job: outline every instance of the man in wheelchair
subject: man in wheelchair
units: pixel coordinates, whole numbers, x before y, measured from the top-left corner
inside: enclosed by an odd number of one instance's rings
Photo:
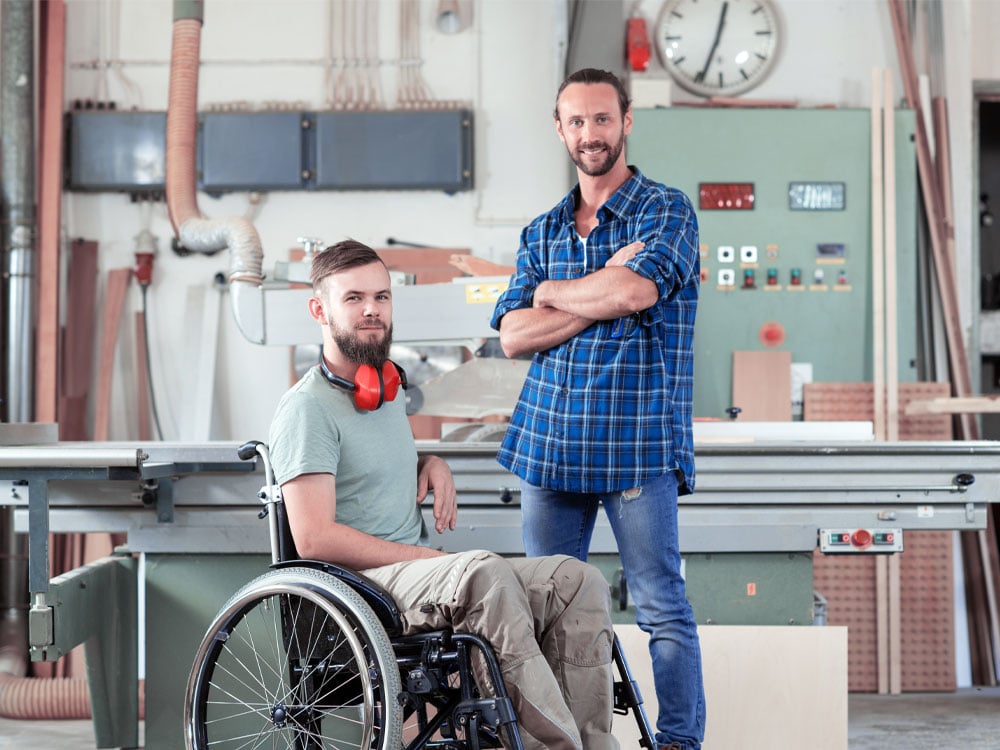
[[[437,456],[418,456],[405,409],[405,373],[388,359],[392,330],[392,296],[388,271],[374,250],[350,239],[328,248],[313,258],[309,310],[322,329],[324,347],[320,365],[312,369],[280,400],[268,439],[276,481],[281,487],[289,525],[299,557],[334,563],[358,571],[388,591],[398,606],[405,634],[447,628],[480,636],[493,645],[526,748],[605,750],[619,747],[611,732],[613,699],[612,634],[608,585],[598,570],[569,556],[506,559],[484,550],[447,554],[430,546],[419,505],[432,492],[436,533],[455,529],[457,507],[455,486],[447,464]]]

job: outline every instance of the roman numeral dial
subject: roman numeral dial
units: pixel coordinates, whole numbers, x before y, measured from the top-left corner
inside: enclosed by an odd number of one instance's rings
[[[701,96],[731,96],[744,93],[760,83],[772,69],[777,57],[780,33],[777,11],[771,0],[666,0],[655,26],[656,45],[662,64],[680,86]]]

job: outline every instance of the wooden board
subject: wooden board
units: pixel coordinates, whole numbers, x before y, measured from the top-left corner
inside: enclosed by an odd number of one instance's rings
[[[104,296],[105,304],[103,319],[99,366],[99,379],[95,403],[94,434],[94,441],[104,441],[109,439],[111,400],[115,351],[120,321],[128,285],[132,272],[131,268],[120,268],[109,271],[107,285]]]
[[[848,750],[847,627],[775,626],[699,626],[707,710],[706,734],[702,750],[771,750],[775,748],[808,748],[812,750]],[[648,647],[648,636],[635,625],[615,625],[631,671],[643,697],[649,722],[655,727],[657,702]],[[638,747],[638,733],[631,715],[614,717],[613,732],[623,749]]]
[[[90,434],[86,420],[88,394],[90,390],[95,333],[94,314],[96,292],[98,247],[96,242],[78,239],[71,245],[68,273],[67,308],[74,313],[67,318],[62,334],[61,369],[59,415],[59,436],[62,441],[89,440]]]
[[[38,137],[39,145],[38,192],[37,300],[34,413],[34,422],[56,422],[59,403],[59,338],[60,262],[60,215],[62,183],[63,102],[65,62],[65,5],[63,0],[52,0],[39,5],[41,54],[40,104]]]
[[[738,419],[742,421],[791,421],[791,351],[734,351],[733,356],[733,406],[741,409]]]

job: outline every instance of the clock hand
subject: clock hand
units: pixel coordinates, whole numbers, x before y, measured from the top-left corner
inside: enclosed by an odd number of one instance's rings
[[[695,77],[695,81],[701,82],[705,79],[713,57],[720,41],[721,35],[723,29],[728,6],[728,2],[723,2],[714,40],[710,49],[707,59],[703,68]]]

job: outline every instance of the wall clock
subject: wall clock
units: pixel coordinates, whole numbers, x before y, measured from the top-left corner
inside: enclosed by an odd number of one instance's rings
[[[662,64],[679,85],[693,93],[705,96],[732,96],[746,92],[760,83],[771,70],[776,60],[780,38],[778,15],[772,0],[666,0],[655,26],[655,42]]]

